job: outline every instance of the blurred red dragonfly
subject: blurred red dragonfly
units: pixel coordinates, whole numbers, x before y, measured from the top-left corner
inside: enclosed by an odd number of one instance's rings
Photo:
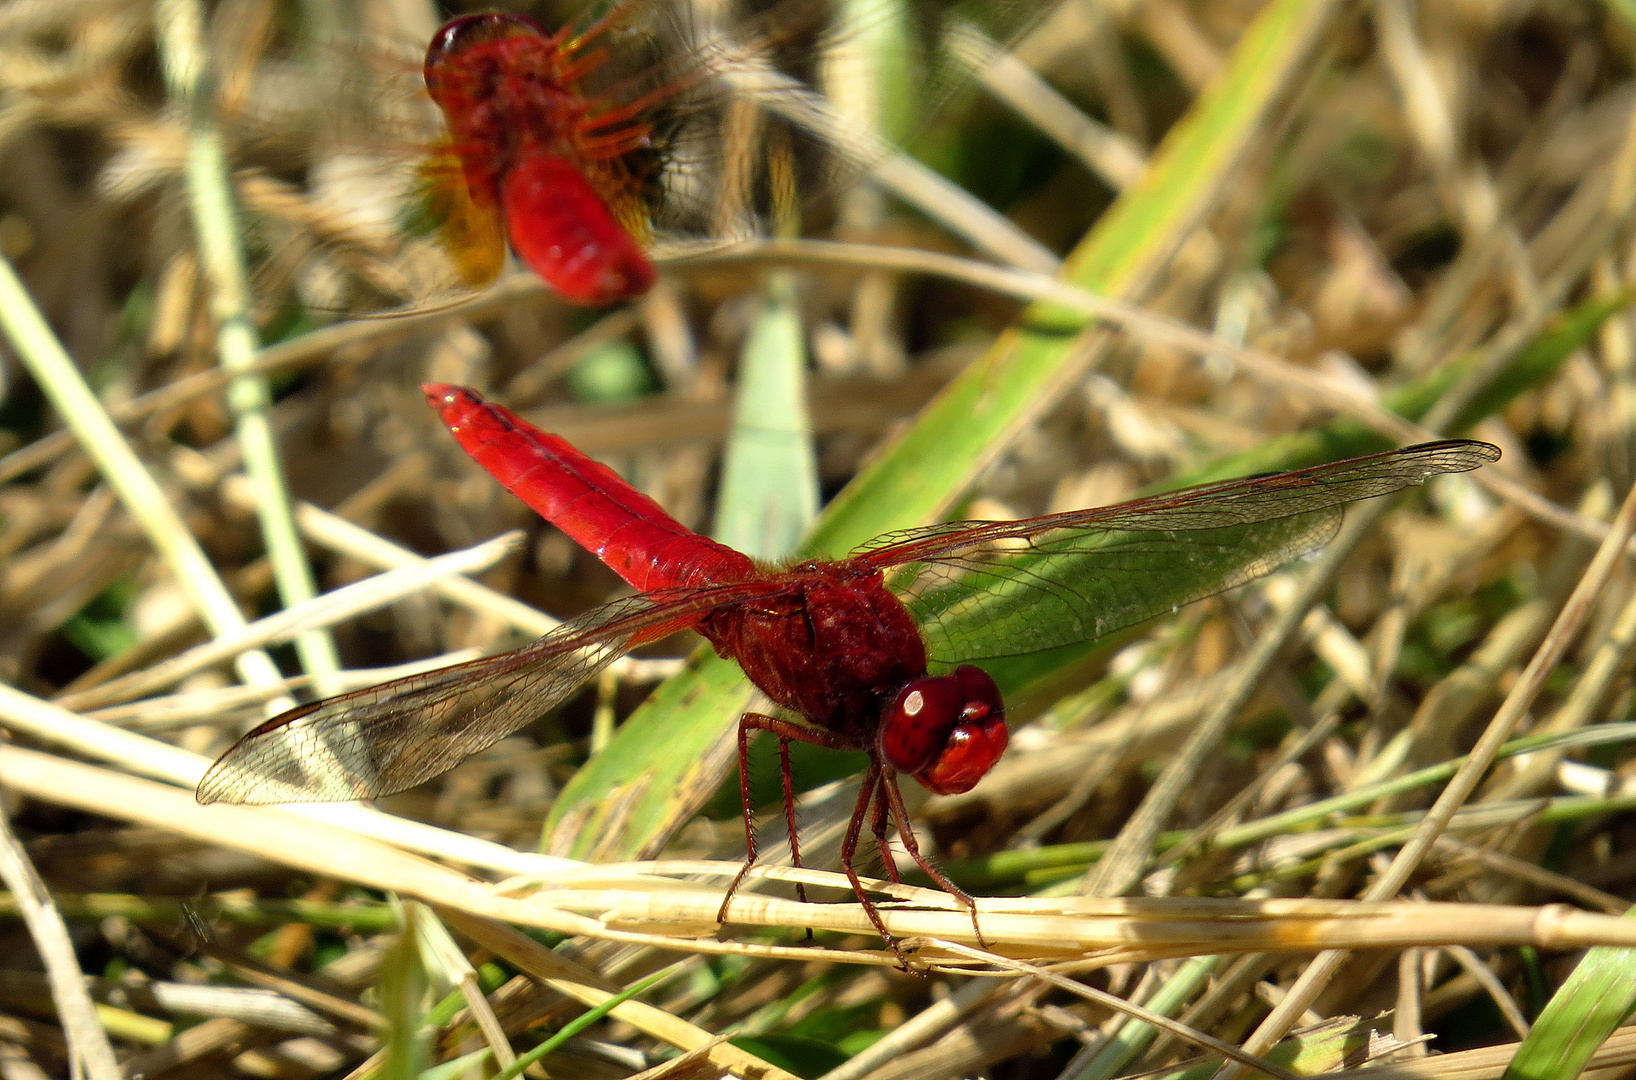
[[[921,870],[975,914],[975,904],[920,852],[896,779],[905,772],[935,793],[968,792],[1000,757],[1009,738],[995,681],[970,662],[1088,641],[1270,572],[1331,539],[1346,503],[1390,494],[1440,474],[1469,471],[1499,458],[1499,449],[1473,440],[1436,442],[1295,471],[1210,484],[1116,505],[1014,521],[960,521],[886,534],[842,558],[768,566],[687,529],[605,467],[466,388],[432,383],[426,397],[468,453],[510,491],[596,556],[640,592],[592,611],[522,649],[387,683],[292,709],[252,730],[211,767],[197,790],[199,802],[275,803],[384,796],[420,784],[545,714],[626,650],[692,629],[743,671],[786,715],[744,714],[739,723],[739,758],[748,858],[721,905],[720,920],[758,852],[751,820],[747,746],[756,731],[777,737],[792,858],[799,867],[788,744],[793,741],[867,753],[870,761],[841,850],[841,864],[882,939],[893,942],[853,865],[866,823],[894,881],[898,875],[886,845],[889,821]]]
[[[818,59],[869,37],[872,16],[856,3],[838,24],[830,0],[779,0],[729,33],[684,14],[690,5],[669,0],[617,0],[593,5],[571,23],[553,32],[523,14],[486,14],[457,17],[437,30],[426,52],[420,78],[440,113],[440,132],[412,140],[419,152],[340,151],[332,168],[316,160],[308,171],[316,188],[331,174],[363,183],[323,187],[339,201],[362,200],[357,219],[379,218],[388,203],[410,234],[388,268],[344,249],[345,227],[320,238],[322,273],[304,275],[323,294],[318,306],[345,309],[369,302],[354,293],[389,292],[385,302],[447,299],[491,283],[503,269],[508,246],[565,300],[594,306],[634,299],[651,287],[656,273],[645,251],[657,236],[722,243],[758,230],[760,219],[789,217],[796,188],[810,206],[813,194],[836,189],[891,149],[800,81],[820,65]],[[1014,35],[1054,0],[1011,0],[984,9],[985,29],[1003,39]],[[954,62],[932,60],[914,83],[916,102],[933,104],[967,76]],[[914,0],[913,34],[924,52],[938,49],[946,29],[935,0]],[[389,127],[404,122],[403,109],[375,105],[366,92],[362,106],[392,115],[352,121]],[[269,261],[287,275],[292,259]],[[382,201],[394,178],[401,190]],[[365,142],[342,137],[338,148]]]
[[[430,201],[442,209],[443,238],[470,284],[485,284],[501,270],[507,236],[519,257],[567,301],[592,305],[634,299],[652,286],[656,272],[643,250],[648,218],[640,199],[644,162],[656,139],[643,115],[676,88],[663,86],[623,103],[581,94],[580,83],[606,62],[606,51],[595,47],[606,28],[596,23],[578,35],[567,29],[553,34],[525,15],[483,14],[458,17],[437,30],[423,66],[427,90],[446,118],[450,136],[424,172]],[[445,167],[458,162],[456,175]]]

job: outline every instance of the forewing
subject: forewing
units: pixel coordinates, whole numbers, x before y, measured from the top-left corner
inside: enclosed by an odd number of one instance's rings
[[[347,800],[388,795],[418,785],[540,717],[630,648],[690,627],[714,609],[744,599],[748,586],[649,593],[612,602],[568,623],[519,650],[388,682],[293,709],[249,732],[209,769],[197,788],[197,801],[259,804]]]
[[[1251,580],[1325,544],[1335,534],[1345,503],[1390,494],[1439,474],[1468,471],[1498,458],[1498,449],[1483,443],[1449,440],[1312,468],[1211,484],[1118,505],[1013,522],[960,522],[885,535],[854,555],[860,562],[887,570],[888,583],[920,622],[930,656],[945,663],[1020,654],[1088,641]]]
[[[358,313],[446,304],[470,297],[473,289],[492,280],[504,264],[506,249],[497,207],[475,203],[455,160],[442,117],[427,95],[421,71],[427,40],[344,27],[344,18],[333,29],[335,37],[304,51],[299,66],[277,54],[265,57],[250,76],[259,89],[223,118],[235,146],[235,194],[243,208],[252,257],[251,288],[259,305],[274,311],[292,303],[316,312]],[[290,147],[301,145],[304,164],[296,181],[290,180]]]

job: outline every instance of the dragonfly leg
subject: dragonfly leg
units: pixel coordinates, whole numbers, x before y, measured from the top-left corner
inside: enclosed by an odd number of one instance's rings
[[[800,866],[794,807],[793,779],[788,756],[788,742],[799,741],[836,749],[857,749],[853,743],[791,721],[754,713],[744,713],[740,719],[738,737],[739,776],[748,858],[729,886],[718,912],[718,922],[726,923],[730,902],[759,856],[754,831],[749,766],[749,741],[756,731],[767,731],[779,737],[781,770],[793,865]],[[806,901],[804,885],[797,883],[799,899]]]
[[[972,897],[952,882],[921,853],[893,771],[886,768],[881,779],[893,816],[896,820],[904,846],[919,867],[932,881],[962,904],[968,910],[979,945],[986,948],[988,944],[981,934],[975,902]]]
[[[717,920],[724,925],[727,921],[728,909],[732,899],[758,857],[758,850],[754,831],[749,772],[749,739],[756,728],[751,725],[751,714],[741,717],[738,732],[738,747],[739,773],[744,823],[746,836],[747,858],[728,888],[718,912]]]
[[[749,740],[755,731],[767,731],[779,737],[793,858],[798,862],[793,814],[793,784],[788,767],[787,743],[799,741],[837,750],[863,749],[858,744],[839,735],[788,720],[748,712],[740,717],[739,738],[740,787],[746,825],[748,859],[729,887],[718,913],[718,922],[726,923],[730,901],[748,874],[759,852],[754,839],[748,765]],[[897,791],[889,782],[890,772],[871,754],[871,766],[864,776],[857,801],[841,849],[839,860],[868,918],[896,956],[903,971],[913,970],[886,926],[853,865],[866,819],[873,806]],[[886,815],[895,812],[888,801],[888,811],[877,810],[870,824],[878,839],[884,836]],[[951,887],[952,891],[969,906],[974,906],[968,897]],[[921,865],[925,866],[916,849],[911,848]],[[934,872],[934,880],[944,881]]]
[[[877,847],[887,875],[895,883],[901,883],[901,877],[890,849],[887,833],[889,807],[887,801],[883,768],[882,779],[877,782],[872,812],[871,829],[876,841]]]
[[[877,795],[883,766],[872,760],[869,770],[865,774],[854,811],[842,844],[840,856],[842,866],[866,914],[882,938],[893,951],[903,971],[913,971],[898,944],[886,927],[874,903],[870,900],[854,866],[854,860],[862,831],[865,817],[869,812],[871,803]]]
[[[789,754],[789,738],[780,734],[778,741],[782,785],[789,846],[791,855],[792,866],[798,869],[802,867],[800,857],[792,772]],[[798,899],[803,903],[808,902],[804,883],[797,881],[796,888]],[[811,932],[809,927],[807,938],[811,939]]]

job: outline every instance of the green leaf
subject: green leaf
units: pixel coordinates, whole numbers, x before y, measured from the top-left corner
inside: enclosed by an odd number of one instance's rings
[[[1606,1038],[1636,1010],[1636,948],[1597,947],[1590,949],[1546,1005],[1507,1068],[1502,1080],[1568,1080],[1579,1075]],[[1625,912],[1625,919],[1636,917],[1636,908]]]
[[[714,538],[759,559],[782,558],[795,548],[817,515],[818,489],[816,460],[805,396],[806,351],[794,281],[787,273],[770,278],[766,300],[750,328],[741,357],[733,420],[727,443]]]

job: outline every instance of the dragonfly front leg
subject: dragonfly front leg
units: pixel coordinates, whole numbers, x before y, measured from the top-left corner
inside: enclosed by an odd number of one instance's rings
[[[884,768],[872,755],[871,764],[864,777],[856,804],[841,849],[841,864],[867,916],[882,938],[896,954],[900,967],[905,971],[912,970],[903,952],[885,925],[874,903],[870,900],[854,865],[857,848],[860,841],[865,817],[870,811],[871,802],[877,797]]]
[[[893,771],[887,768],[881,779],[890,806],[891,812],[897,823],[904,846],[919,867],[932,881],[962,904],[969,912],[978,944],[986,948],[988,944],[981,934],[975,902],[972,897],[950,880],[921,853]]]

